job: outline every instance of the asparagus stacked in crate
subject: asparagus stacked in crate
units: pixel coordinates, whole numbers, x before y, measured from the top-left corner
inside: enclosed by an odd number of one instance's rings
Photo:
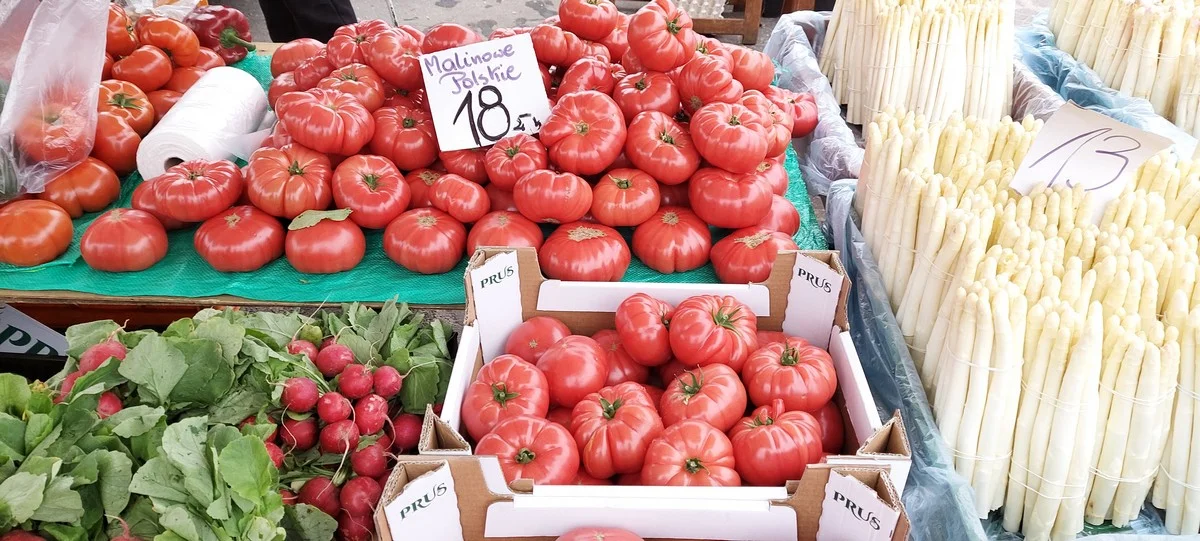
[[[932,123],[919,114],[884,112],[865,128],[867,145],[857,205],[862,215],[863,232],[879,264],[885,286],[956,467],[974,488],[980,518],[1003,506],[1004,527],[1033,539],[1070,539],[1088,522],[1124,525],[1136,517],[1156,477],[1154,503],[1168,509],[1168,523],[1176,532],[1195,533],[1200,517],[1200,424],[1194,426],[1197,325],[1200,321],[1196,232],[1200,230],[1200,165],[1165,154],[1150,160],[1120,198],[1107,206],[1100,225],[1089,224],[1093,200],[1081,188],[1043,187],[1023,196],[1007,188],[1042,124],[1034,120],[986,122],[956,117]],[[1176,400],[1180,373],[1185,382]]]

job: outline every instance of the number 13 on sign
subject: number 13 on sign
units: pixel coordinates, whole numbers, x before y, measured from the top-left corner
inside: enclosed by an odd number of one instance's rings
[[[1067,103],[1048,120],[1032,144],[1010,185],[1014,189],[1026,195],[1038,185],[1074,187],[1081,184],[1095,199],[1093,223],[1098,223],[1108,202],[1117,198],[1142,163],[1171,144],[1169,139],[1137,129],[1106,116]]]

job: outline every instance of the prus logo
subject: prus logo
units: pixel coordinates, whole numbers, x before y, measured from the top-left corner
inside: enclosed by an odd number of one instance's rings
[[[512,276],[515,274],[515,269],[511,266],[506,266],[504,269],[497,272],[482,279],[479,283],[480,289],[484,289],[489,285],[495,285]]]
[[[848,511],[859,520],[867,524],[874,530],[880,530],[880,523],[878,517],[872,512],[867,511],[841,493],[835,490],[833,500],[835,502],[842,502]]]
[[[400,511],[400,516],[401,520],[405,519],[411,514],[430,506],[436,498],[445,494],[449,490],[445,483],[437,485],[430,491],[414,501]]]
[[[826,279],[813,274],[802,268],[798,272],[798,277],[809,283],[810,285],[827,293],[832,293],[832,285],[829,280]]]

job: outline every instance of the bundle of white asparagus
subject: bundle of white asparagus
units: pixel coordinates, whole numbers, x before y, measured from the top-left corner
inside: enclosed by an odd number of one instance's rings
[[[1156,112],[1194,135],[1200,134],[1200,121],[1196,119],[1198,94],[1196,45],[1200,45],[1200,10],[1194,0],[1054,0],[1049,22],[1059,48],[1094,69],[1107,86],[1124,94],[1149,100]]]
[[[1200,212],[1200,166],[1164,153],[1146,163],[1121,197],[1108,205],[1099,227],[1090,223],[1092,199],[1081,188],[1041,187],[1022,197],[1007,186],[1042,124],[1034,121],[988,123],[954,117],[944,123],[927,121],[923,116],[887,111],[865,128],[867,146],[856,203],[862,215],[863,232],[875,255],[899,323],[930,398],[939,427],[959,470],[974,488],[980,518],[1003,505],[1005,527],[1034,539],[1071,539],[1085,524],[1110,520],[1120,527],[1136,517],[1156,477],[1156,503],[1174,509],[1178,531],[1192,534],[1200,523],[1200,422],[1193,423],[1196,392],[1175,393],[1180,373],[1190,389],[1198,388],[1194,333],[1189,313],[1200,323],[1200,261],[1193,224]]]
[[[1013,0],[845,0],[836,4],[828,27],[820,61],[821,70],[831,81],[835,95],[847,107],[847,121],[861,125],[887,107],[907,108],[936,120],[944,120],[956,113],[997,121],[1011,109],[1013,38]]]

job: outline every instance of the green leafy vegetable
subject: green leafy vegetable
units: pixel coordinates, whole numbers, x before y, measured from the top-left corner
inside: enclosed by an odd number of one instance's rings
[[[124,361],[120,363],[119,373],[138,385],[139,394],[147,401],[153,404],[164,404],[187,370],[183,353],[167,339],[155,336],[145,338],[136,347],[129,351]]]

